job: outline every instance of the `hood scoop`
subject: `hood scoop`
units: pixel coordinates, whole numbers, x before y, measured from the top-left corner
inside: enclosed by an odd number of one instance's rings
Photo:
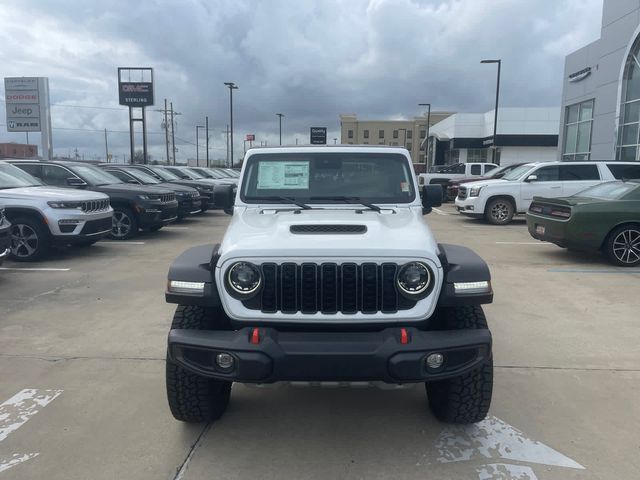
[[[359,225],[337,224],[333,225],[329,224],[302,224],[300,225],[290,225],[290,232],[293,234],[364,234],[367,230],[366,225]]]

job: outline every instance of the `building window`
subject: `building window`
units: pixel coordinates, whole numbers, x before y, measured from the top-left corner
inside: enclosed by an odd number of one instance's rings
[[[426,129],[424,130],[420,130],[420,139],[425,139],[426,137]]]
[[[354,134],[353,130],[348,130],[348,138],[351,139],[353,138],[353,132]]]
[[[383,141],[378,142],[379,145],[385,145],[385,142]]]
[[[398,138],[398,130],[393,130],[393,138],[396,139]]]
[[[563,160],[590,160],[591,136],[593,118],[594,100],[592,99],[584,102],[572,105],[566,107],[565,112],[564,141]]]
[[[467,149],[467,163],[486,163],[488,156],[488,149]]]
[[[449,165],[459,163],[460,150],[458,149],[452,149],[454,150],[449,150],[445,152],[445,164]]]
[[[368,139],[369,137],[369,130],[367,129],[363,131],[363,135],[365,139]]]
[[[412,132],[413,134],[412,130],[407,130],[406,132],[406,136],[407,140],[413,139],[412,138]]]
[[[380,139],[384,139],[384,130],[379,130],[379,137]]]
[[[623,85],[616,151],[616,158],[619,160],[626,160],[635,161],[639,159],[639,148],[640,143],[639,136],[640,108],[640,39],[637,39],[626,61],[623,77]]]

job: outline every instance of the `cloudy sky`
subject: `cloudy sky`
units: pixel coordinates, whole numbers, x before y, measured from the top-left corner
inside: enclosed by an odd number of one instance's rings
[[[117,156],[128,155],[128,117],[126,108],[118,106],[117,66],[151,66],[155,71],[156,106],[148,109],[148,139],[152,158],[162,160],[165,156],[161,114],[155,111],[167,97],[178,112],[176,131],[177,159],[195,157],[195,127],[209,115],[213,159],[226,156],[224,128],[229,119],[228,91],[222,82],[233,81],[240,87],[234,94],[235,149],[242,151],[244,134],[255,133],[257,141],[278,142],[277,112],[283,112],[283,143],[308,142],[309,126],[328,126],[330,138],[339,137],[339,113],[356,113],[363,118],[408,118],[423,113],[416,104],[430,102],[435,110],[475,112],[490,110],[494,102],[495,67],[478,63],[483,58],[503,58],[502,106],[560,106],[564,56],[599,37],[602,0],[277,0],[148,0],[137,2],[129,0],[2,0],[0,7],[0,60],[3,76],[49,76],[51,94],[54,152],[65,156],[76,149],[88,158],[104,154],[104,127],[109,131],[109,149]],[[5,104],[0,105],[0,141],[24,141],[26,135],[6,133]],[[30,134],[31,143],[39,142],[39,134]]]

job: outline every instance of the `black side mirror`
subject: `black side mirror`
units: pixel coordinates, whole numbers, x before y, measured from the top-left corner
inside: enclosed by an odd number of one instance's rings
[[[235,201],[235,194],[234,189],[232,185],[216,185],[214,188],[214,202],[215,208],[220,208],[224,210],[228,215],[232,214]]]
[[[441,206],[443,197],[443,186],[436,184],[429,184],[423,186],[422,191],[422,195],[423,215],[426,214],[431,213],[432,208]]]
[[[66,182],[68,186],[76,187],[80,187],[87,186],[87,183],[82,180],[82,179],[75,177],[71,177],[66,179]]]

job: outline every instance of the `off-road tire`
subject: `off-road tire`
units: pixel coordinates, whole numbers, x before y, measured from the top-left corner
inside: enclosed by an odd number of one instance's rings
[[[10,233],[11,237],[11,258],[16,261],[23,262],[28,262],[37,261],[45,257],[51,249],[51,242],[50,233],[46,227],[39,218],[26,216],[9,219],[12,225]]]
[[[504,197],[500,197],[490,200],[487,204],[485,210],[485,221],[494,225],[505,225],[510,223],[515,213],[515,207],[512,201]]]
[[[172,362],[167,354],[166,365],[166,382],[167,398],[171,412],[176,419],[185,422],[204,422],[220,418],[227,408],[230,397],[232,382],[213,379],[201,376],[193,373]],[[204,330],[211,329],[228,329],[228,320],[224,317],[216,314],[216,310],[198,306],[187,306],[181,305],[176,308],[171,328],[176,329]]]
[[[619,226],[611,231],[604,246],[604,250],[609,260],[613,265],[627,267],[632,267],[640,265],[640,224],[628,224]]]
[[[486,417],[491,403],[493,384],[493,364],[491,355],[480,367],[463,375],[449,379],[429,382],[425,383],[430,410],[439,421],[449,423],[467,424],[481,421]],[[443,309],[439,311],[437,323],[433,327],[439,330],[488,329],[485,316],[480,306],[463,306]]]

